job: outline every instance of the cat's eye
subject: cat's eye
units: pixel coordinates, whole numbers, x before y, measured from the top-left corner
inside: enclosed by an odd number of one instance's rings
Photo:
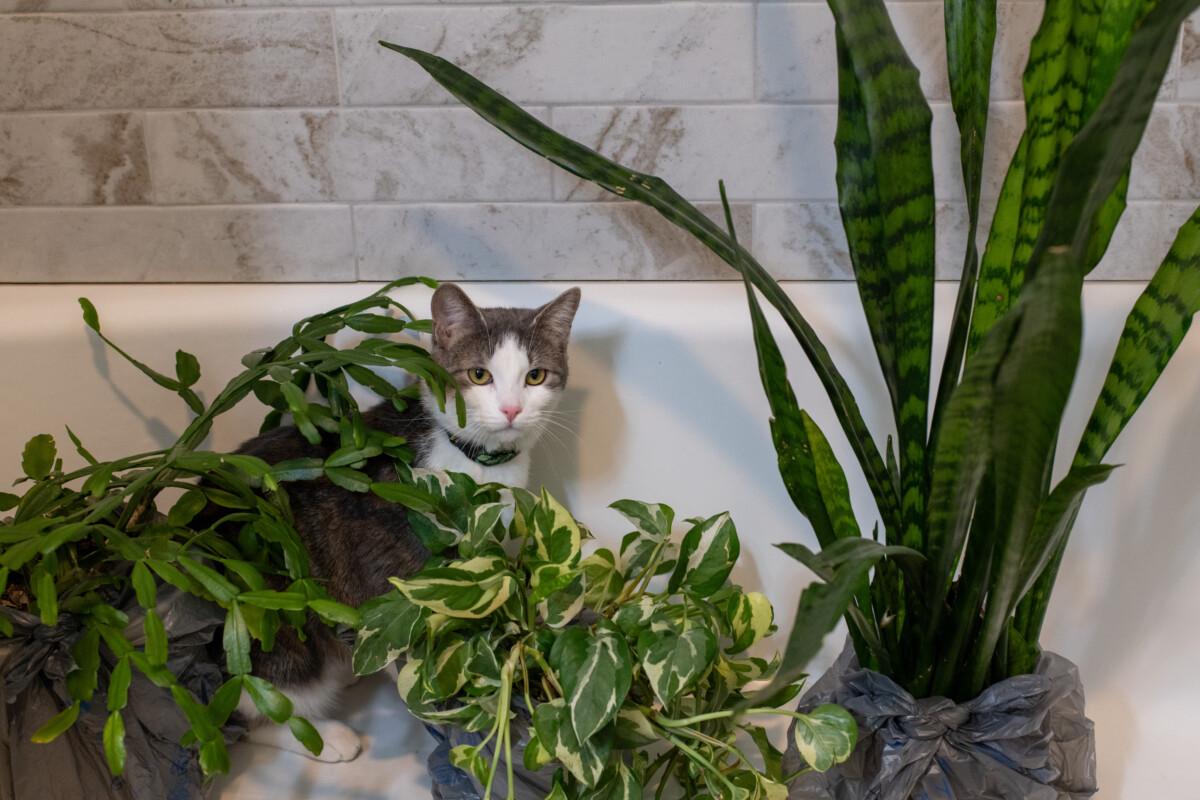
[[[539,368],[531,369],[527,374],[526,379],[526,385],[538,385],[544,382],[547,376],[546,370]]]
[[[486,369],[479,367],[468,370],[468,377],[473,384],[480,385],[486,385],[492,381],[492,374]]]

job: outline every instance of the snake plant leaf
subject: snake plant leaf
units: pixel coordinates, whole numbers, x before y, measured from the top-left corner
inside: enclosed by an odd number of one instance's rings
[[[780,666],[770,683],[746,702],[755,705],[771,705],[773,697],[790,686],[803,675],[806,665],[819,650],[823,640],[850,606],[856,593],[872,569],[889,550],[885,545],[864,538],[845,538],[837,541],[835,546],[852,548],[839,563],[833,560],[833,548],[823,548],[819,557],[801,545],[790,543],[777,546],[812,567],[818,557],[825,562],[813,570],[825,581],[808,585],[800,595],[794,622],[784,649]],[[814,562],[805,561],[806,556],[813,556]]]
[[[1116,467],[1109,465],[1073,467],[1048,496],[1038,511],[1034,526],[1023,552],[1017,578],[1017,595],[1022,596],[1032,588],[1035,581],[1069,533],[1086,492],[1089,488],[1105,481]]]
[[[1200,208],[1179,230],[1166,257],[1128,316],[1102,389],[1083,435],[1074,460],[1075,465],[1095,464],[1100,461],[1147,395],[1181,342],[1200,306]]]
[[[724,230],[684,199],[662,179],[631,170],[554,131],[502,95],[446,60],[422,51],[380,41],[381,45],[415,61],[449,92],[510,138],[568,171],[619,196],[648,205],[693,236],[730,265],[744,273],[778,312],[805,352],[832,403],[885,517],[891,519],[899,515],[899,501],[888,481],[886,467],[849,388],[815,332],[783,290],[743,247],[738,246]]]
[[[941,414],[961,372],[966,349],[979,266],[979,259],[976,242],[979,223],[979,203],[990,94],[990,79],[996,29],[996,0],[948,0],[944,4],[947,62],[952,104],[960,135],[960,161],[967,202],[968,221],[967,244],[933,415],[930,439],[935,442],[941,428]]]
[[[993,383],[999,362],[1009,350],[1017,328],[1017,318],[1011,314],[989,331],[984,344],[968,361],[961,381],[949,398],[932,464],[925,588],[928,607],[927,633],[919,650],[917,670],[930,661],[940,627],[946,597],[958,572],[959,562],[976,510],[976,503],[991,457],[991,433],[995,399]],[[990,537],[980,537],[980,542],[990,542]]]
[[[926,495],[925,445],[927,436],[934,282],[934,200],[930,130],[932,115],[920,87],[917,73],[899,41],[882,0],[847,0],[830,3],[835,19],[839,74],[839,120],[835,141],[839,203],[862,303],[891,399],[898,433],[898,450],[901,479],[901,519],[903,544],[921,548]]]
[[[994,380],[994,400],[991,439],[995,492],[995,541],[986,612],[972,675],[972,683],[982,689],[987,667],[981,654],[992,652],[1019,598],[1018,576],[1021,560],[1045,491],[1045,485],[1053,459],[1060,426],[1078,360],[1082,336],[1082,274],[1066,247],[1049,251],[1040,269],[1033,274],[1012,314],[1016,316],[1016,329],[1006,356],[998,363]]]
[[[748,278],[744,278],[761,381],[771,410],[770,428],[778,462],[779,471],[790,497],[797,508],[811,523],[819,543],[823,546],[836,539],[831,520],[817,483],[815,465],[799,406],[787,376],[786,365],[760,306],[754,289]]]

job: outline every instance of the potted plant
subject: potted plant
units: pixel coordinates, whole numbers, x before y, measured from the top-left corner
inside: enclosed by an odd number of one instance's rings
[[[75,778],[79,796],[200,796],[205,776],[229,770],[226,744],[242,732],[230,716],[244,691],[270,720],[287,726],[314,753],[322,748],[320,737],[308,721],[293,714],[292,702],[271,684],[249,673],[251,639],[269,647],[281,625],[302,625],[310,612],[330,625],[358,626],[358,611],[333,601],[308,573],[306,552],[289,521],[284,485],[321,476],[353,490],[364,490],[354,465],[367,449],[402,460],[412,457],[401,442],[364,429],[349,387],[353,380],[400,405],[413,398],[416,386],[398,390],[372,372],[369,367],[396,366],[429,383],[443,396],[448,376],[420,346],[372,335],[341,351],[324,341],[343,327],[373,335],[429,329],[386,292],[419,279],[402,279],[359,301],[300,321],[282,342],[243,357],[244,370],[206,405],[193,388],[201,373],[196,358],[180,350],[172,377],[134,359],[103,335],[96,308],[81,298],[84,321],[107,344],[161,386],[180,395],[196,417],[168,449],[101,462],[68,428],[68,435],[86,466],[65,471],[52,435],[38,435],[25,446],[22,462],[26,486],[22,494],[0,493],[0,513],[13,512],[0,523],[0,658],[4,674],[0,744],[23,789],[37,795],[71,791],[62,781]],[[328,457],[269,464],[253,457],[200,450],[215,418],[252,394],[270,408],[263,429],[275,427],[287,412],[302,426],[341,436],[345,447]],[[323,400],[310,402],[305,390],[311,383]],[[223,656],[215,662],[207,651],[211,642]],[[269,580],[286,587],[281,592],[267,588]]]
[[[774,629],[772,607],[763,595],[727,583],[741,546],[728,513],[691,521],[680,541],[673,541],[674,510],[665,505],[623,500],[612,505],[635,526],[616,553],[605,547],[583,556],[589,532],[543,489],[540,496],[495,484],[477,485],[467,476],[415,470],[402,483],[374,488],[381,496],[409,506],[414,528],[436,557],[409,580],[392,579],[397,591],[365,604],[354,650],[353,666],[358,674],[372,673],[403,656],[398,685],[407,708],[446,738],[449,762],[475,776],[475,796],[562,800],[664,796],[770,798],[787,796],[782,755],[756,720],[761,715],[785,715],[799,725],[798,745],[809,768],[824,770],[850,755],[857,732],[846,710],[828,703],[803,714],[777,708],[800,690],[793,679],[769,703],[744,708],[747,684],[769,678],[779,665],[745,652]],[[760,768],[742,751],[752,743],[757,748]]]
[[[804,592],[779,672],[767,694],[793,680],[837,618],[845,614],[857,667],[845,664],[847,676],[879,675],[910,714],[919,698],[943,698],[920,708],[947,718],[984,712],[974,701],[986,689],[1010,703],[990,713],[1014,714],[1034,696],[1068,703],[1031,712],[1024,741],[994,742],[969,759],[986,771],[1019,754],[1022,797],[1059,791],[1085,796],[1095,790],[1090,728],[1071,669],[1042,654],[1038,637],[1060,560],[1083,496],[1113,470],[1101,460],[1173,354],[1200,303],[1200,211],[1183,226],[1160,267],[1131,312],[1095,410],[1078,446],[1069,472],[1051,480],[1062,415],[1080,354],[1082,278],[1099,262],[1124,207],[1129,168],[1183,21],[1199,4],[1196,0],[1091,3],[1048,1],[1024,76],[1027,126],[1006,175],[982,258],[976,248],[996,6],[994,0],[946,0],[946,51],[970,221],[963,271],[938,387],[932,392],[934,204],[928,106],[881,0],[828,0],[835,19],[839,70],[838,191],[854,272],[893,412],[896,433],[881,447],[817,335],[780,287],[736,240],[657,178],[626,168],[550,129],[471,76],[430,53],[382,43],[414,60],[448,90],[503,132],[556,164],[622,197],[649,205],[695,237],[743,274],[781,475],[817,537],[819,553],[795,543],[785,548],[828,581]],[[984,778],[969,768],[947,772],[956,743],[912,753],[917,762],[896,768],[906,743],[897,745],[873,688],[834,676],[831,695],[851,702],[865,731],[856,758],[837,780],[854,782],[852,796],[908,796],[928,777],[947,791],[970,793]],[[902,550],[858,552],[869,541],[851,512],[843,469],[814,421],[796,405],[779,352],[759,306],[758,293],[775,308],[816,370],[875,499],[883,541]],[[1075,755],[1051,752],[1051,717],[1072,714]],[[829,797],[824,786],[799,786],[800,796]]]

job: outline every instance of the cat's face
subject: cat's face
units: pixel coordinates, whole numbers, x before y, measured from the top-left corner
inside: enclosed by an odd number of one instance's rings
[[[579,288],[570,289],[546,305],[535,309],[477,308],[458,286],[443,283],[435,293],[432,302],[434,333],[433,358],[453,375],[467,409],[467,426],[459,429],[452,402],[448,402],[444,422],[447,428],[488,449],[527,447],[545,429],[567,379],[567,346],[571,325],[580,300]]]

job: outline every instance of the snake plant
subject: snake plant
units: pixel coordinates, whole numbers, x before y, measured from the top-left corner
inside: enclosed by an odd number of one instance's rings
[[[661,179],[626,168],[549,128],[472,76],[428,52],[382,43],[414,60],[456,97],[510,137],[569,171],[629,200],[645,203],[697,238],[740,273],[745,282],[781,475],[796,505],[809,521],[822,550],[784,546],[825,580],[804,591],[777,680],[780,687],[800,673],[824,634],[844,614],[860,663],[890,676],[915,695],[943,694],[965,701],[994,680],[1030,671],[1038,654],[1038,638],[1060,559],[1085,493],[1113,470],[1101,460],[1174,353],[1200,304],[1200,210],[1187,222],[1129,315],[1104,385],[1066,475],[1051,480],[1063,412],[1080,357],[1083,279],[1101,258],[1124,207],[1130,166],[1183,21],[1200,0],[1047,0],[1023,77],[1027,126],[1007,171],[982,257],[976,250],[996,8],[995,0],[945,0],[947,60],[969,216],[969,233],[959,290],[936,391],[933,385],[934,204],[930,110],[882,0],[828,0],[836,24],[839,112],[835,141],[839,203],[861,301],[893,410],[894,430],[882,447],[820,339],[779,285],[728,230],[710,221]],[[774,307],[815,369],[874,497],[883,542],[864,537],[850,509],[846,478],[823,433],[799,406],[757,297]]]

